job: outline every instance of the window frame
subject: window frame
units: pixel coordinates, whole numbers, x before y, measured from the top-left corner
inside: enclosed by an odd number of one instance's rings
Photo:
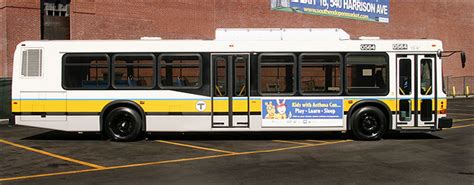
[[[62,56],[62,65],[61,78],[62,80],[61,85],[64,90],[105,90],[110,89],[111,85],[111,61],[109,55],[105,53],[67,53]],[[65,73],[67,64],[66,59],[69,57],[79,57],[77,56],[96,57],[105,57],[107,62],[106,67],[107,67],[107,71],[109,74],[107,80],[106,78],[107,86],[103,88],[83,88],[66,87],[65,84],[65,77],[66,77]],[[81,66],[79,65],[78,65],[76,66]]]
[[[156,86],[157,73],[156,66],[157,68],[156,62],[156,58],[154,54],[150,53],[120,53],[118,54],[114,54],[111,61],[110,62],[110,69],[109,69],[111,76],[109,77],[110,79],[109,86],[113,86],[113,89],[122,90],[132,89],[135,90],[147,90],[154,89]],[[122,56],[129,57],[136,57],[134,56],[141,57],[151,57],[152,59],[152,86],[147,87],[149,86],[143,87],[145,86],[128,87],[116,86],[115,83],[115,69],[117,65],[119,66],[123,66],[123,64],[115,64],[115,61],[117,57],[124,57]],[[143,65],[136,65],[139,66],[148,66],[147,64]],[[125,66],[129,66],[126,63]],[[133,64],[130,65],[133,66]]]
[[[302,95],[316,95],[320,96],[320,95],[324,96],[325,95],[327,96],[342,95],[344,91],[344,86],[343,82],[345,77],[344,74],[344,66],[343,59],[344,59],[341,53],[301,53],[298,58],[298,77],[297,75],[298,81],[298,92]],[[317,63],[319,62],[311,62],[311,64],[323,64],[321,65],[328,64],[334,64],[339,66],[339,72],[340,78],[339,83],[340,81],[340,87],[339,92],[334,93],[328,92],[330,93],[304,93],[301,88],[302,81],[302,77],[303,57],[306,56],[335,56],[339,57],[339,62],[337,63],[323,62]]]
[[[351,53],[347,53],[344,57],[344,92],[346,95],[355,96],[385,96],[389,94],[390,92],[390,59],[388,54],[387,53],[379,52],[363,53],[365,52],[353,52]],[[365,63],[349,63],[347,59],[347,58],[351,56],[380,56],[384,57],[387,70],[386,71],[386,76],[387,78],[386,83],[387,88],[385,92],[373,92],[369,93],[365,92],[355,93],[354,92],[350,93],[348,87],[348,76],[346,72],[348,71],[347,69],[349,64],[360,64],[358,65],[371,64],[376,65],[380,63],[367,62]]]
[[[202,88],[203,84],[203,62],[202,55],[199,53],[162,53],[158,55],[157,64],[157,83],[156,83],[160,89],[170,90],[177,89],[198,89]],[[174,57],[193,56],[197,56],[199,59],[199,76],[198,81],[199,85],[197,86],[166,86],[162,84],[161,73],[161,68],[162,66],[161,61],[163,57],[171,57],[169,56]]]
[[[298,69],[297,71],[298,63],[298,59],[295,53],[261,53],[258,55],[257,66],[257,77],[258,75],[257,81],[258,91],[259,95],[270,96],[279,96],[296,95],[297,93],[297,86],[298,82],[297,77]],[[288,93],[268,93],[262,92],[262,86],[261,82],[262,78],[261,72],[262,74],[262,57],[264,57],[265,56],[291,56],[293,59],[293,83],[292,92]],[[281,63],[264,62],[264,67],[266,65],[265,64],[270,65],[277,65]]]

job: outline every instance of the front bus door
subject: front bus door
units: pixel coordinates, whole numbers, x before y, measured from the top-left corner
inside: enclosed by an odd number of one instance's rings
[[[397,98],[397,129],[436,129],[435,126],[436,111],[433,110],[437,103],[435,97],[435,88],[434,84],[435,71],[434,67],[435,57],[431,55],[397,55],[397,85],[398,89]]]
[[[212,128],[249,128],[249,96],[248,92],[249,82],[249,54],[211,54],[212,83],[211,91],[212,95]]]

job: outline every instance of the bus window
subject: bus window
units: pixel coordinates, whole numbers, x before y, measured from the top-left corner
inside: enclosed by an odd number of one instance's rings
[[[341,58],[339,55],[315,54],[300,54],[300,70],[300,92],[303,94],[319,94],[323,93],[326,94],[330,93],[334,94],[334,93],[338,94],[341,90],[341,77],[340,64]]]
[[[147,88],[145,89],[153,88],[155,84],[154,63],[154,56],[150,54],[148,55],[138,55],[140,54],[132,55],[124,55],[120,54],[115,56],[113,62],[113,86],[118,89],[123,88],[133,88],[135,89],[140,88],[140,89]]]
[[[227,73],[227,59],[222,57],[220,57],[215,59],[215,71],[216,69],[215,76],[216,74],[215,79],[216,83],[215,88],[216,88],[214,92],[215,96],[220,96],[218,97],[227,96],[227,77],[226,79]]]
[[[201,87],[202,81],[202,74],[201,70],[202,62],[201,56],[198,54],[163,54],[159,56],[159,68],[160,72],[159,79],[159,84],[161,88],[170,89],[176,88],[187,89],[196,89]]]
[[[246,85],[247,79],[247,57],[245,56],[237,56],[234,63],[234,95],[237,96],[246,96],[247,94],[247,83]]]
[[[105,89],[109,87],[109,79],[108,56],[104,54],[66,54],[63,58],[63,65],[64,63],[63,72],[63,87],[66,89]]]
[[[259,89],[260,93],[265,94],[295,94],[295,76],[296,71],[295,67],[296,61],[296,57],[292,54],[261,54],[259,57],[259,74],[260,78],[259,85],[260,83]]]
[[[432,60],[428,59],[422,59],[421,62],[421,77],[420,84],[421,94],[424,95],[431,95],[432,93],[432,83],[431,85],[432,79]]]
[[[399,101],[399,120],[402,121],[411,121],[412,117],[411,106],[411,102],[413,102],[409,99],[404,99]]]
[[[400,59],[399,64],[399,94],[402,95],[410,95],[411,93],[411,81],[412,77],[411,72],[411,60],[409,59]]]
[[[42,49],[25,49],[22,54],[21,76],[36,77],[40,77],[42,74]]]
[[[388,60],[385,55],[374,55],[352,54],[348,54],[346,57],[346,82],[347,94],[368,95],[384,95],[388,93]]]

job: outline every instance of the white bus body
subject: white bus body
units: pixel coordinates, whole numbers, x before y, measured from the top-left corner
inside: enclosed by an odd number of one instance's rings
[[[15,124],[20,125],[66,131],[94,132],[103,131],[108,107],[130,106],[142,116],[140,129],[144,132],[277,131],[342,131],[353,130],[350,116],[367,105],[384,113],[388,130],[406,130],[435,131],[451,125],[451,120],[446,118],[446,96],[442,86],[442,63],[436,52],[442,50],[442,41],[425,39],[407,40],[382,40],[375,38],[360,40],[350,40],[348,34],[338,29],[219,29],[216,40],[164,40],[158,39],[122,40],[24,41],[17,46],[14,57],[12,93],[12,109]],[[80,59],[89,55],[105,58],[103,67],[90,68],[85,77],[77,77],[77,84],[72,83],[69,88],[68,75],[82,74]],[[200,74],[186,76],[195,80],[189,88],[176,86],[185,75],[177,75],[175,71]],[[150,63],[141,68],[129,61],[122,63],[116,62],[120,59],[139,61],[132,58],[149,57]],[[154,71],[151,77],[136,77],[137,71],[150,70]],[[142,88],[130,85],[131,80],[144,82],[148,80],[147,86]],[[361,81],[376,79],[382,80],[383,85]],[[196,60],[190,68],[183,67],[187,60]],[[266,107],[273,111],[271,105],[276,112],[268,117]],[[323,71],[328,69],[333,70],[325,75],[315,70]],[[221,91],[238,92],[224,95]],[[272,68],[272,62],[277,62],[277,68]],[[99,68],[103,77],[97,77]],[[401,80],[406,78],[410,81],[406,84]],[[128,71],[125,75],[116,71]],[[402,72],[408,67],[410,72]],[[314,74],[307,72],[315,69]],[[377,72],[383,75],[377,78]],[[334,76],[341,79],[329,79]],[[241,77],[232,76],[231,72]],[[92,82],[93,75],[97,80]],[[370,88],[375,89],[373,94]]]

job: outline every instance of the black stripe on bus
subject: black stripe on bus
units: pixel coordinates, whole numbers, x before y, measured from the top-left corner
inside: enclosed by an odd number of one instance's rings
[[[48,115],[55,116],[59,115],[84,116],[96,115],[100,115],[100,112],[12,112],[13,115]],[[207,112],[146,112],[146,115],[211,115],[211,113]]]
[[[100,112],[12,112],[13,115],[73,115],[77,116],[84,115],[100,115]],[[209,112],[147,112],[144,114],[149,115],[211,115],[211,113]],[[213,115],[229,115],[229,113],[227,112],[214,112]],[[234,112],[233,115],[248,115],[248,112]],[[250,112],[250,115],[261,115],[261,112]],[[392,114],[398,114],[401,112],[399,111],[391,111]],[[347,115],[349,111],[344,111],[344,114]],[[436,113],[436,111],[432,111],[432,115]]]
[[[50,115],[54,116],[63,115],[100,115],[100,112],[12,112],[13,115]]]
[[[392,114],[396,114],[394,113],[399,114],[400,114],[401,111],[392,111]],[[432,112],[431,110],[431,114],[433,114],[437,113],[437,112],[433,110]],[[411,114],[414,114],[414,112],[412,109]]]
[[[397,111],[391,111],[391,114],[397,114]],[[350,111],[344,111],[344,115],[347,115],[349,112]]]
[[[233,112],[232,115],[247,115],[250,113],[246,112]],[[214,112],[213,115],[229,115],[229,112]]]
[[[229,115],[229,113],[227,112],[214,112],[213,115]],[[234,112],[233,115],[248,115],[249,113],[247,112]],[[261,112],[250,112],[250,116],[251,115],[261,115]]]
[[[149,115],[211,115],[211,113],[209,112],[147,112],[144,114]]]

